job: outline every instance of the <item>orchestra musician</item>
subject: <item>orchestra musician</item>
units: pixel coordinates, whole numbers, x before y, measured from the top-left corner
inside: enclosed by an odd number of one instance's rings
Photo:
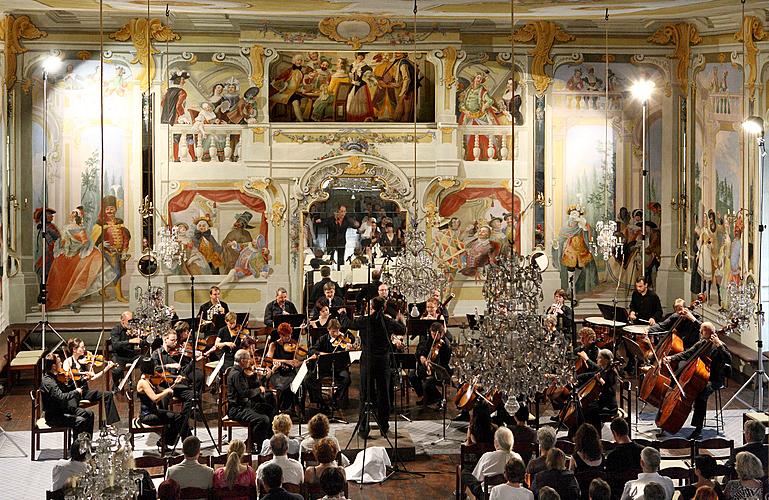
[[[681,353],[663,358],[663,363],[680,362],[678,363],[689,361],[707,343],[712,343],[713,348],[710,353],[709,381],[706,386],[695,399],[691,423],[694,429],[687,439],[698,439],[701,435],[707,408],[707,403],[710,396],[714,391],[716,387],[721,387],[724,382],[724,366],[731,363],[731,354],[716,333],[715,326],[710,322],[703,322],[700,327],[700,340],[692,346]]]
[[[411,385],[420,399],[416,404],[425,406],[439,402],[443,404],[441,392],[438,388],[439,382],[436,377],[434,365],[439,365],[451,374],[451,370],[449,366],[452,352],[451,342],[445,336],[445,325],[440,322],[433,322],[429,329],[430,335],[422,338],[417,346],[416,355],[418,362],[416,369],[411,371],[409,379]]]
[[[440,306],[439,300],[431,296],[425,303],[425,311],[421,314],[420,319],[434,320],[439,321],[444,321],[445,319],[443,315],[439,312]]]
[[[381,434],[386,435],[389,429],[390,398],[386,396],[389,392],[390,367],[390,359],[392,351],[391,335],[404,335],[406,331],[402,313],[399,311],[395,320],[384,315],[385,300],[378,296],[371,300],[369,306],[369,314],[355,319],[351,324],[350,328],[359,332],[362,347],[361,364],[361,402],[376,402],[377,409],[376,416]],[[370,430],[369,423],[366,419],[365,406],[361,404],[359,419],[359,428],[358,432],[360,437],[368,436]]]
[[[320,270],[321,280],[314,284],[310,293],[309,304],[313,304],[324,295],[325,286],[329,283],[333,284],[337,293],[341,295],[341,289],[337,283],[330,278],[331,272],[331,268],[328,266],[322,266]]]
[[[599,370],[598,359],[599,349],[596,343],[596,333],[591,327],[584,327],[579,330],[580,345],[575,349],[575,353],[582,361],[578,365],[584,365],[583,373],[579,374],[577,378],[579,384],[589,379],[592,374]]]
[[[270,327],[274,327],[276,321],[280,322],[280,316],[288,314],[298,314],[297,310],[294,304],[287,299],[288,294],[286,289],[282,287],[277,288],[275,300],[271,301],[265,308],[264,317],[264,324]]]
[[[309,360],[316,360],[324,354],[333,353],[349,350],[352,346],[352,340],[345,337],[341,332],[341,325],[339,321],[332,318],[327,323],[327,333],[321,336],[311,348]],[[351,383],[351,377],[347,366],[333,366],[336,389],[332,395],[331,404],[332,408],[336,408],[340,397],[344,396]],[[329,373],[318,373],[319,368],[316,363],[315,370],[306,378],[307,388],[312,402],[323,404],[319,377],[333,375]]]
[[[251,394],[251,400],[259,408],[260,412],[268,416],[271,422],[275,414],[277,406],[277,401],[275,395],[272,391],[267,390],[263,392],[258,389],[261,386],[267,387],[267,381],[271,372],[270,367],[261,362],[257,363],[261,356],[261,351],[257,353],[257,342],[255,338],[250,336],[244,336],[241,341],[240,345],[240,349],[246,350],[250,356],[250,363],[244,372],[246,376]]]
[[[249,424],[253,435],[252,452],[259,454],[257,443],[261,443],[264,439],[271,435],[271,415],[274,411],[274,405],[271,409],[266,397],[271,394],[264,386],[257,382],[249,382],[247,371],[251,366],[252,359],[250,353],[244,349],[239,349],[234,356],[235,363],[228,371],[226,375],[228,396],[228,416],[234,420]]]
[[[225,326],[219,329],[214,346],[215,350],[223,354],[225,360],[222,369],[223,372],[234,364],[234,356],[239,346],[240,332],[240,325],[237,324],[237,313],[230,311],[225,316]]]
[[[684,299],[678,297],[674,302],[674,313],[664,320],[648,328],[647,333],[664,332],[670,331],[677,322],[676,330],[678,335],[682,340],[685,350],[690,348],[699,340],[700,336],[701,320],[687,308]]]
[[[628,308],[629,310],[628,318],[632,321],[641,320],[648,321],[649,325],[653,326],[662,320],[663,312],[660,300],[656,293],[649,288],[644,277],[637,277],[635,285],[635,289],[632,294],[630,303]]]
[[[217,326],[217,317],[223,317],[229,310],[228,304],[220,300],[221,292],[220,288],[217,286],[211,286],[209,292],[209,300],[201,305],[198,311],[198,318],[202,321],[210,321],[210,324],[201,328],[207,335],[215,334]],[[221,325],[220,321],[218,324]]]
[[[281,412],[293,408],[294,402],[294,395],[291,391],[290,386],[296,374],[296,370],[303,362],[295,358],[298,353],[298,343],[292,339],[293,329],[289,323],[282,323],[277,327],[277,332],[279,336],[277,340],[270,342],[268,349],[267,357],[273,360],[273,371],[269,379],[273,387],[278,390],[278,407]]]
[[[190,360],[186,360],[178,347],[177,340],[177,334],[175,330],[169,329],[163,335],[163,345],[152,353],[151,358],[154,364],[156,370],[165,371],[175,376],[179,375],[185,377],[183,383],[177,380],[174,384],[173,391],[174,396],[178,397],[183,403],[183,411],[185,415],[189,415],[194,403],[194,395],[191,383],[193,377],[192,372],[195,368],[195,363]],[[203,381],[203,374],[199,372],[195,374],[195,382],[199,391],[202,387]]]
[[[315,306],[312,311],[311,316],[312,319],[317,319],[319,315],[319,305],[327,305],[331,308],[342,308],[337,310],[340,314],[346,312],[343,308],[344,304],[344,300],[340,297],[336,295],[336,286],[332,281],[323,286],[323,292],[324,295],[315,302]]]
[[[107,425],[111,425],[121,420],[113,399],[114,395],[113,391],[102,391],[89,388],[89,382],[97,380],[113,368],[114,364],[112,361],[107,362],[103,370],[97,373],[94,370],[94,361],[86,361],[86,351],[84,343],[80,338],[70,338],[67,342],[67,346],[71,355],[64,360],[63,365],[63,370],[67,372],[76,372],[80,374],[81,378],[77,383],[73,383],[74,387],[78,387],[82,389],[81,400],[87,400],[93,402],[103,402],[106,416],[106,421]]]
[[[598,350],[597,363],[599,370],[592,375],[600,385],[600,392],[597,399],[582,407],[585,422],[593,425],[598,430],[599,436],[603,425],[603,420],[608,417],[612,417],[616,415],[618,407],[616,397],[616,387],[618,376],[615,368],[611,365],[613,361],[613,354],[611,350],[605,349]]]
[[[566,295],[566,291],[560,287],[559,289],[555,290],[553,297],[553,304],[547,309],[545,314],[555,316],[557,323],[556,328],[563,333],[571,332],[573,317],[573,312],[569,306],[565,304]]]
[[[152,379],[156,369],[152,358],[145,358],[140,361],[141,378],[137,384],[137,394],[141,405],[139,420],[142,424],[150,426],[165,424],[164,437],[165,449],[160,449],[161,453],[167,453],[175,444],[179,436],[183,439],[191,435],[186,412],[179,413],[168,410],[162,407],[164,400],[172,396],[178,384],[185,379],[181,376],[176,376],[169,385],[167,380],[163,383],[168,386],[162,389],[159,384],[153,386]]]
[[[318,318],[309,321],[310,326],[315,329],[327,328],[328,323],[332,320],[329,306],[320,301],[316,306],[318,308],[319,314]],[[349,323],[349,319],[344,308],[342,309],[336,319],[340,324],[342,329],[346,329]]]
[[[40,390],[45,420],[46,424],[52,427],[69,427],[73,429],[72,435],[73,441],[82,433],[92,435],[94,419],[94,413],[88,409],[79,408],[79,402],[84,390],[78,387],[74,389],[70,386],[58,380],[57,376],[62,370],[61,360],[57,354],[51,353],[44,358],[44,372],[41,383]]]
[[[129,335],[129,326],[133,319],[133,313],[130,311],[124,311],[120,317],[120,322],[111,329],[110,337],[112,344],[114,366],[112,370],[112,376],[113,384],[116,388],[124,377],[126,366],[130,364],[138,355],[136,348],[140,345],[141,339],[137,336],[133,336]]]

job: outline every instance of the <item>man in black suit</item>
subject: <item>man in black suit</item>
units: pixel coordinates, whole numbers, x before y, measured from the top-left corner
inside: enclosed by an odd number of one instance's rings
[[[684,299],[678,297],[674,302],[674,313],[663,321],[652,326],[648,329],[648,333],[663,332],[668,332],[678,323],[676,327],[677,335],[683,340],[684,349],[688,349],[699,340],[699,332],[701,324],[701,320],[696,316],[686,307]]]
[[[327,324],[327,333],[321,336],[315,344],[311,347],[309,360],[317,359],[324,354],[336,353],[345,351],[345,348],[338,345],[334,345],[342,336],[340,329],[341,325],[339,321],[332,318]],[[340,365],[333,366],[333,375],[335,382],[336,388],[332,396],[332,407],[336,408],[339,398],[343,396],[351,384],[351,377],[347,366]],[[329,373],[318,373],[318,369],[317,364],[315,370],[306,379],[307,388],[313,402],[322,403],[321,385],[319,381],[319,377],[326,377],[332,375],[329,369]]]
[[[265,465],[262,474],[261,481],[268,493],[262,497],[265,500],[304,500],[301,495],[289,492],[282,487],[283,479],[283,472],[281,467],[275,463]]]
[[[201,328],[201,331],[204,331],[206,336],[216,334],[219,328],[224,327],[224,315],[229,312],[229,308],[227,304],[220,300],[221,294],[221,289],[217,286],[211,286],[209,293],[210,300],[201,305],[198,312],[198,316],[201,321],[210,321],[213,322]]]
[[[348,228],[358,228],[360,224],[354,219],[347,216],[347,209],[345,205],[340,205],[334,215],[325,222],[327,230],[327,239],[326,244],[329,254],[333,255],[336,253],[335,261],[339,269],[344,261],[346,241],[346,236]]]
[[[62,364],[58,355],[52,353],[45,356],[44,367],[45,372],[42,379],[40,388],[45,421],[50,427],[69,427],[73,429],[73,441],[82,433],[92,435],[94,420],[94,414],[91,410],[79,408],[79,402],[83,392],[81,388],[72,389],[65,384],[59,382],[55,375],[62,370]]]
[[[320,312],[320,308],[324,306],[328,306],[331,308],[342,308],[342,309],[338,309],[338,313],[341,314],[346,312],[343,308],[344,305],[344,300],[340,297],[336,295],[336,287],[333,282],[329,282],[324,286],[323,293],[324,295],[315,302],[315,305],[310,315],[311,319],[318,319]]]
[[[320,268],[321,280],[313,285],[309,300],[310,300],[309,305],[314,306],[318,299],[322,297],[324,293],[324,288],[326,284],[331,283],[334,285],[336,294],[341,296],[341,289],[337,283],[330,278],[331,270],[327,265]]]
[[[277,327],[275,323],[276,319],[285,314],[297,314],[297,310],[294,304],[287,299],[287,290],[281,286],[276,292],[276,298],[265,306],[264,320],[265,326]]]
[[[113,357],[112,361],[116,363],[112,370],[112,379],[114,387],[117,388],[125,373],[126,366],[131,363],[139,354],[136,349],[140,343],[140,339],[138,336],[130,337],[128,328],[130,323],[133,319],[133,315],[131,311],[124,311],[121,315],[119,323],[113,326],[111,330],[110,337],[112,345]]]
[[[725,464],[731,470],[732,479],[737,479],[734,469],[736,454],[742,452],[749,452],[756,456],[761,461],[763,469],[767,470],[768,455],[766,441],[766,428],[760,421],[748,420],[744,425],[744,440],[746,444],[740,447],[735,448],[730,458]]]

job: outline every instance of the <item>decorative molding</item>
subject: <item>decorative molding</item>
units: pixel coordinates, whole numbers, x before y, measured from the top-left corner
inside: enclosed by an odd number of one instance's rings
[[[658,88],[664,89],[664,94],[669,98],[672,94],[672,90],[671,81],[672,77],[670,73],[670,58],[651,56],[651,57],[639,53],[631,55],[630,63],[634,65],[649,65],[657,68],[661,75],[661,79],[654,81]],[[664,85],[659,84],[664,81]]]
[[[551,21],[537,21],[525,25],[513,33],[513,40],[516,42],[526,42],[535,41],[535,46],[530,53],[532,57],[531,74],[533,78],[535,88],[538,93],[544,94],[552,81],[552,77],[548,76],[545,71],[545,66],[554,64],[550,55],[553,45],[557,42],[565,43],[575,40],[575,37],[561,29],[557,24]]]
[[[351,143],[363,141],[368,144],[378,144],[414,143],[414,134],[392,133],[382,133],[361,129],[353,129],[324,133],[312,132],[314,133],[291,133],[278,129],[273,131],[273,138],[283,137],[294,143],[300,144],[307,143],[323,143],[329,145],[336,143]],[[419,143],[435,141],[435,131],[428,131],[426,132],[417,134],[416,138]]]
[[[250,49],[249,56],[249,60],[251,64],[251,75],[250,77],[254,86],[260,89],[262,88],[264,83],[265,53],[265,47],[258,45],[253,45]]]
[[[362,44],[373,42],[384,35],[392,32],[394,28],[405,28],[406,24],[402,21],[392,21],[386,17],[367,14],[350,14],[352,15],[327,17],[319,22],[319,31],[332,40],[349,44],[354,51],[361,48]]]
[[[743,20],[742,26],[740,31],[736,32],[734,36],[737,41],[744,43],[745,51],[745,64],[749,69],[748,77],[745,81],[748,87],[749,98],[752,102],[755,98],[755,85],[757,77],[757,55],[759,50],[755,42],[765,40],[769,35],[764,32],[760,19],[754,16],[746,16]]]
[[[91,59],[92,55],[90,51],[85,50],[81,50],[76,53],[77,58],[83,61]]]
[[[39,30],[26,15],[17,17],[7,14],[0,23],[0,36],[4,41],[4,80],[9,93],[17,80],[17,56],[29,50],[20,43],[22,39],[32,40],[47,36],[47,32]]]
[[[272,204],[271,213],[271,222],[273,226],[282,226],[284,222],[284,218],[286,207],[282,202],[276,201]]]
[[[449,46],[440,51],[440,57],[443,61],[443,70],[444,74],[443,79],[443,83],[446,88],[450,88],[456,83],[455,68],[454,68],[458,58],[458,52],[455,47]]]
[[[154,81],[155,73],[155,61],[151,56],[159,52],[152,45],[152,41],[163,42],[168,42],[180,40],[181,36],[173,31],[170,27],[166,26],[158,19],[151,19],[148,23],[146,18],[135,18],[130,20],[119,30],[109,35],[110,39],[118,41],[131,41],[136,51],[135,57],[131,60],[131,64],[141,64],[144,70],[141,74],[137,76],[136,80],[145,80],[149,70],[149,79]]]
[[[352,155],[347,158],[349,164],[344,170],[343,174],[350,176],[358,176],[362,175],[366,172],[366,168],[362,158],[356,155]]]
[[[684,94],[688,94],[689,82],[689,68],[690,62],[691,46],[700,44],[702,40],[698,33],[695,25],[682,22],[683,23],[668,24],[658,29],[652,36],[648,38],[649,42],[661,45],[675,44],[675,50],[674,55],[669,57],[677,59],[676,77],[677,83]]]

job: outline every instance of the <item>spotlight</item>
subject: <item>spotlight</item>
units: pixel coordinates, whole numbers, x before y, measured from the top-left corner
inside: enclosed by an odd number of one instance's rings
[[[758,135],[763,135],[764,127],[764,122],[762,118],[754,115],[747,118],[742,124],[743,130],[749,134]]]
[[[633,83],[630,90],[634,98],[642,102],[647,102],[651,96],[655,88],[655,85],[653,81],[643,79],[645,80],[639,80]]]
[[[42,66],[45,73],[52,73],[57,71],[61,67],[62,61],[58,56],[51,55],[44,60]]]

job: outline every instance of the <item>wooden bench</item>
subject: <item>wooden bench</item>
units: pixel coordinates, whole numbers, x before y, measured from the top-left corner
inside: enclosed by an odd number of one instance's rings
[[[28,333],[25,329],[15,328],[7,331],[7,352],[6,356],[7,364],[7,387],[9,391],[14,382],[19,380],[22,373],[31,373],[33,383],[37,384],[42,377],[41,368],[41,361],[45,351],[41,349],[39,350],[22,350],[22,344]]]

